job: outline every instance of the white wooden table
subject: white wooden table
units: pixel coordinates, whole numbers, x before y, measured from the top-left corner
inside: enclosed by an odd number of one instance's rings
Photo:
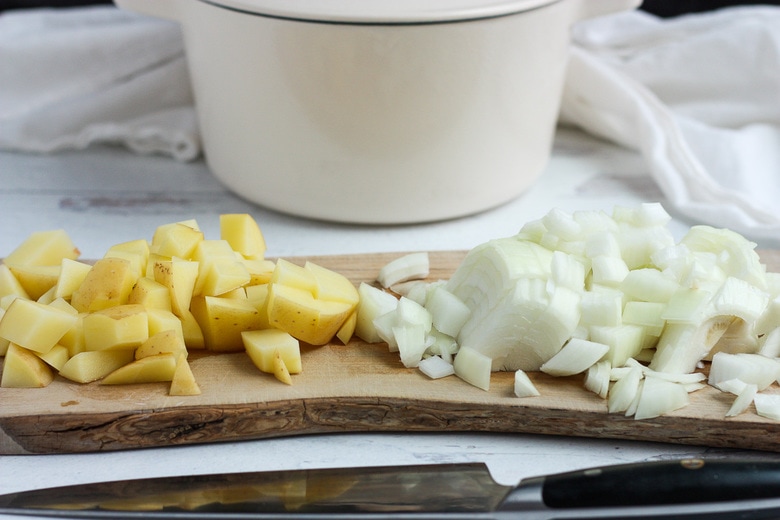
[[[218,236],[218,214],[228,212],[251,212],[262,226],[271,256],[284,256],[391,251],[467,249],[490,238],[514,234],[524,222],[541,216],[554,207],[570,211],[581,209],[610,209],[615,205],[664,200],[637,155],[567,129],[558,134],[551,163],[537,185],[516,201],[483,214],[445,222],[410,226],[367,227],[317,222],[276,213],[251,205],[223,189],[202,162],[183,164],[164,157],[136,156],[122,149],[98,148],[49,156],[0,153],[0,257],[8,253],[33,231],[64,227],[87,258],[98,258],[110,244],[138,238],[149,238],[156,225],[195,217],[207,236]],[[734,456],[738,452],[700,447],[533,435],[442,433],[436,434],[354,434],[320,435],[245,442],[87,454],[0,456],[0,493],[95,481],[174,475],[282,469],[484,461],[500,483],[511,484],[525,477],[598,465],[693,455]],[[671,227],[678,236],[693,223],[676,217]],[[766,458],[777,457],[769,453],[742,453],[738,455]],[[778,244],[760,243],[760,247],[771,248]]]

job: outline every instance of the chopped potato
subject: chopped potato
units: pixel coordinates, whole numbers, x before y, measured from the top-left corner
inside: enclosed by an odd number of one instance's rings
[[[299,340],[321,345],[337,337],[346,344],[354,333],[359,295],[354,285],[342,275],[311,263],[301,266],[285,260],[266,260],[266,244],[257,222],[248,214],[221,215],[219,239],[206,239],[195,219],[159,225],[150,240],[138,239],[110,245],[103,257],[91,263],[78,260],[80,253],[63,230],[34,233],[0,263],[0,356],[5,356],[1,386],[45,386],[58,374],[71,381],[84,384],[99,381],[104,385],[170,381],[169,395],[192,396],[202,393],[188,361],[189,350],[204,348],[216,352],[248,351],[252,363],[289,385],[302,368]],[[261,332],[266,339],[245,339],[243,334]]]
[[[0,386],[6,388],[39,388],[47,386],[53,381],[54,374],[51,368],[40,358],[34,352],[10,342],[5,357],[2,378],[0,381]]]
[[[71,313],[52,306],[17,297],[10,305],[0,321],[0,337],[27,349],[42,353],[48,352],[75,324],[77,317]]]

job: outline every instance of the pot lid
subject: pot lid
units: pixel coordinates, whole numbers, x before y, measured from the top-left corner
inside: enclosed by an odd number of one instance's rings
[[[562,0],[292,0],[200,0],[211,4],[251,14],[279,18],[316,22],[366,24],[417,24],[450,22],[495,17],[518,13],[538,8]]]

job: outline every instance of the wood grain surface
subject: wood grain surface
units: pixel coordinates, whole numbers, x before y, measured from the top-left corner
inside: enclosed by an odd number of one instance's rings
[[[167,395],[168,384],[110,386],[74,384],[59,377],[44,389],[0,389],[0,454],[75,453],[254,439],[331,432],[377,432],[430,431],[508,432],[638,440],[780,452],[780,422],[759,417],[752,408],[737,417],[725,418],[733,398],[709,387],[691,394],[691,405],[662,417],[639,421],[606,411],[606,402],[583,388],[583,377],[555,378],[539,373],[530,374],[542,396],[522,399],[513,396],[513,373],[494,373],[489,391],[478,390],[453,376],[432,381],[416,370],[403,368],[397,354],[389,353],[385,344],[369,345],[355,339],[348,345],[334,343],[320,347],[302,347],[303,373],[293,376],[293,386],[284,385],[268,374],[259,373],[244,353],[209,355],[192,353],[192,368],[203,392],[197,397],[174,397]],[[354,282],[373,281],[380,267],[401,253],[308,257],[316,263],[338,270]],[[431,279],[448,278],[463,257],[464,252],[431,252]],[[762,258],[773,271],[780,263],[780,252],[761,251]]]

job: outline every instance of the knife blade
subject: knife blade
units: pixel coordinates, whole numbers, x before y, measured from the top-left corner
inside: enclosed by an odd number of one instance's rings
[[[688,458],[684,459],[612,465],[525,479],[516,487],[495,483],[486,465],[480,463],[297,470],[165,477],[75,485],[0,495],[0,514],[75,519],[144,519],[244,520],[344,518],[348,520],[413,519],[482,519],[669,518],[733,518],[756,519],[780,518],[780,462],[772,461]]]

